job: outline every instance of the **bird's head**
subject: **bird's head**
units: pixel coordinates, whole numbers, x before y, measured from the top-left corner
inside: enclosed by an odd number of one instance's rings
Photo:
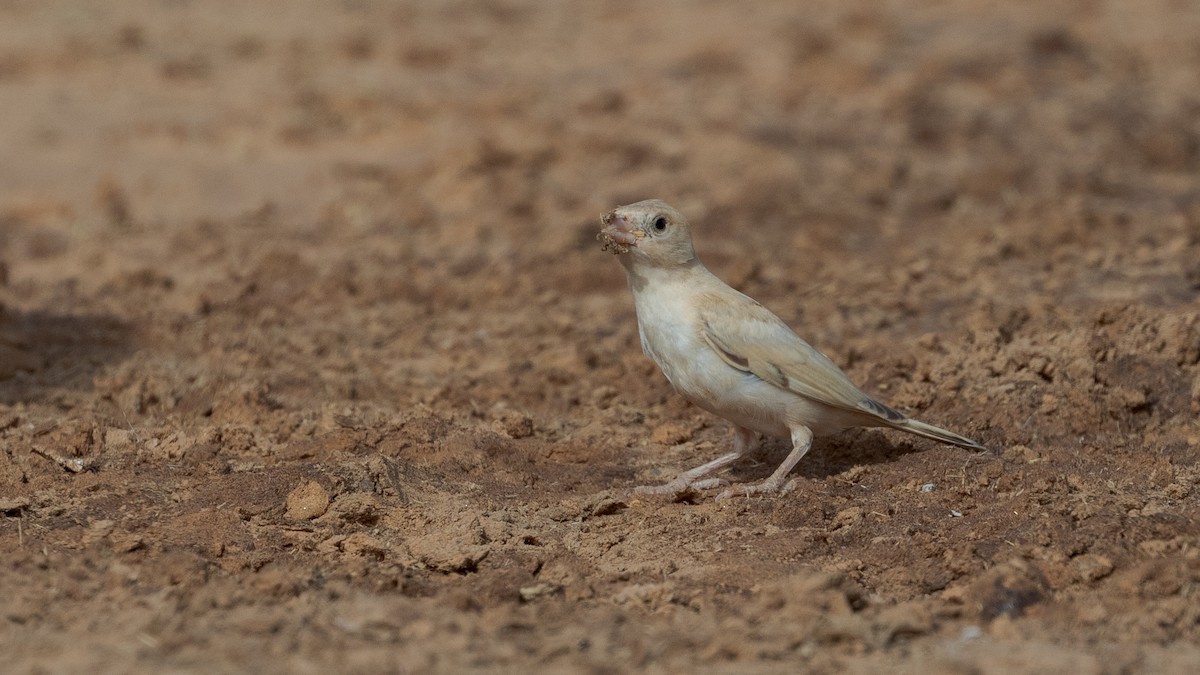
[[[610,250],[616,254],[628,256],[621,261],[627,264],[646,264],[657,267],[689,266],[696,258],[691,237],[690,224],[681,213],[661,200],[651,199],[619,207],[601,217],[603,227],[597,238],[604,242],[603,250]]]

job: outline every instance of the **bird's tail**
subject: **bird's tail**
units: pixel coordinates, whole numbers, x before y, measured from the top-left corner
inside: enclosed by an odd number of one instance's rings
[[[909,418],[891,422],[891,426],[923,437],[958,446],[983,451],[989,451],[986,447],[972,440],[944,429]]]

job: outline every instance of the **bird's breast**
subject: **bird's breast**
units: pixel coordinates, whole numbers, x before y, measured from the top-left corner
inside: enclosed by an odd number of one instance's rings
[[[702,337],[700,320],[693,303],[679,301],[678,296],[644,292],[635,300],[643,349],[657,365],[676,390],[694,404],[744,427],[775,436],[787,436],[786,409],[794,395],[764,381],[754,375],[729,367]]]

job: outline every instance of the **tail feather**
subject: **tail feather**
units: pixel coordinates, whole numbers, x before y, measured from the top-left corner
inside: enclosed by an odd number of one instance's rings
[[[984,451],[989,451],[986,447],[970,439],[944,429],[909,418],[890,423],[892,427],[927,438],[957,446]]]

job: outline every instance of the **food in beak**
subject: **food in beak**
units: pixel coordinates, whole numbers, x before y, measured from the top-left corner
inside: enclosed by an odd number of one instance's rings
[[[623,254],[628,252],[632,246],[636,245],[637,239],[646,234],[642,230],[636,229],[623,217],[617,216],[615,210],[601,216],[601,221],[604,226],[596,238],[603,243],[602,250],[611,251],[615,254]]]

